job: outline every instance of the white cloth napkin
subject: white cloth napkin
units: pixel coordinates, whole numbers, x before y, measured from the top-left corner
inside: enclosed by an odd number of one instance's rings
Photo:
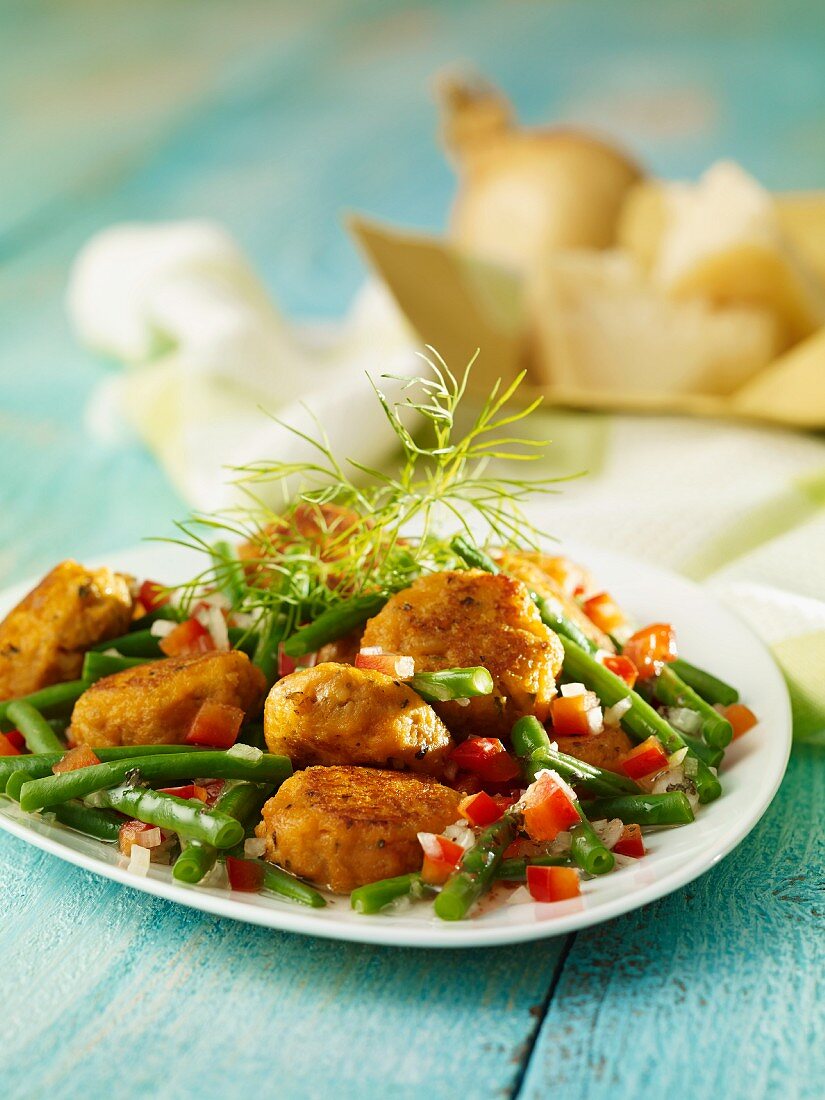
[[[98,234],[82,249],[72,269],[68,291],[68,310],[78,338],[89,347],[121,363],[125,369],[109,378],[94,391],[87,412],[87,422],[96,438],[119,438],[127,426],[137,431],[161,461],[179,492],[195,509],[208,510],[224,507],[236,498],[228,468],[271,457],[299,460],[310,457],[311,449],[274,421],[272,416],[306,430],[316,415],[326,428],[335,451],[371,465],[380,464],[397,442],[370,390],[366,374],[415,374],[412,336],[386,293],[376,284],[367,284],[342,324],[298,327],[283,318],[236,243],[220,226],[202,220],[167,223],[117,225]],[[398,390],[391,383],[382,383],[391,392]]]

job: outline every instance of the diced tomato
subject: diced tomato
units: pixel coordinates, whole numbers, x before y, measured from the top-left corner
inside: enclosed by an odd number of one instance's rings
[[[195,618],[190,618],[177,626],[167,635],[160,640],[159,645],[163,653],[171,657],[184,656],[196,656],[216,649],[213,637],[203,624]]]
[[[538,842],[550,842],[562,831],[571,827],[580,821],[579,812],[567,789],[556,776],[546,771],[532,783],[523,796],[525,830],[531,839]]]
[[[587,700],[586,694],[571,696],[558,696],[551,701],[551,716],[553,731],[560,736],[588,736],[591,731],[588,716]]]
[[[5,732],[5,737],[9,740],[13,747],[17,749],[20,754],[27,750],[25,739],[22,733],[18,729],[13,729]]]
[[[648,626],[634,633],[624,646],[623,654],[632,661],[638,672],[638,679],[644,680],[657,675],[664,664],[676,660],[678,656],[674,630],[670,624],[656,623]]]
[[[474,794],[469,795],[463,799],[459,805],[459,812],[473,827],[484,827],[498,821],[503,816],[504,810],[497,800],[482,790]]]
[[[222,749],[231,747],[235,743],[246,713],[240,708],[225,704],[206,701],[202,704],[195,717],[185,739],[186,743],[207,746]]]
[[[619,765],[623,772],[629,777],[636,780],[660,771],[667,767],[669,758],[658,738],[651,736],[637,746],[619,760]]]
[[[90,747],[82,745],[68,750],[52,768],[53,773],[58,774],[72,771],[100,764],[100,760]]]
[[[233,891],[248,892],[258,892],[262,887],[265,869],[262,865],[250,860],[230,856],[226,857],[226,866],[230,887]]]
[[[222,794],[225,786],[225,780],[203,780],[199,786],[206,794],[205,802],[207,806],[213,806],[218,800]]]
[[[160,788],[158,792],[189,800],[196,800],[206,803],[208,796],[206,788],[195,784],[188,784],[188,785],[166,788]]]
[[[289,675],[295,671],[297,667],[297,661],[284,652],[284,643],[280,642],[278,648],[278,674],[279,678]]]
[[[362,650],[355,656],[355,667],[377,671],[391,677],[397,677],[401,679],[409,679],[415,674],[415,663],[413,657],[399,654],[377,653]]]
[[[442,885],[456,869],[464,853],[464,849],[458,844],[445,837],[429,833],[419,833],[418,838],[424,851],[424,856],[421,873],[423,881],[430,885]]]
[[[161,831],[157,827],[138,820],[127,820],[120,826],[118,844],[122,854],[129,856],[133,845],[138,845],[149,848],[158,846],[162,841]]]
[[[168,604],[170,599],[170,594],[162,584],[149,580],[145,580],[140,587],[138,594],[138,598],[148,614]]]
[[[634,858],[642,858],[646,853],[640,826],[636,824],[629,824],[624,826],[622,834],[612,849],[615,853]]]
[[[620,678],[631,688],[633,688],[638,678],[638,671],[633,661],[624,654],[620,655],[607,654],[602,660],[603,666]]]
[[[627,625],[627,620],[625,615],[608,593],[602,592],[584,601],[582,605],[584,611],[588,618],[601,630],[607,634],[611,634]]]
[[[733,729],[733,734],[734,740],[747,732],[757,724],[758,720],[757,716],[746,706],[740,703],[734,703],[722,709],[722,714],[730,723]]]
[[[0,733],[0,756],[12,756],[21,755],[21,751],[13,742],[9,734],[4,734]]]
[[[485,783],[508,783],[520,775],[520,769],[516,760],[508,754],[500,740],[496,738],[471,737],[455,747],[450,754],[450,759],[461,769],[473,772]]]
[[[581,892],[578,872],[573,868],[554,866],[527,866],[527,888],[535,901],[548,903],[566,900],[579,896]]]

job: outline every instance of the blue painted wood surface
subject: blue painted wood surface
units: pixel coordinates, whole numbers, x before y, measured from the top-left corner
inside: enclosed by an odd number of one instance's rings
[[[67,556],[97,555],[165,530],[185,510],[148,454],[131,438],[91,444],[83,419],[87,394],[108,368],[74,346],[63,316],[62,294],[71,257],[92,231],[117,219],[209,215],[223,220],[249,250],[283,307],[296,314],[336,315],[363,278],[358,258],[339,225],[341,211],[352,206],[411,225],[442,226],[453,183],[433,140],[434,114],[425,83],[440,64],[469,58],[506,86],[529,121],[555,116],[597,124],[625,139],[662,174],[694,173],[720,154],[734,156],[774,188],[824,183],[825,15],[816,4],[570,3],[250,3],[92,3],[0,5],[0,465],[0,583],[9,583]],[[823,1089],[822,757],[798,750],[770,814],[742,848],[696,884],[642,911],[567,940],[488,952],[434,954],[322,943],[204,917],[96,879],[5,836],[0,837],[0,988],[5,1026],[0,1061],[4,1097],[304,1096],[373,1097],[552,1095],[618,1100],[653,1093],[715,1097],[819,1097]]]

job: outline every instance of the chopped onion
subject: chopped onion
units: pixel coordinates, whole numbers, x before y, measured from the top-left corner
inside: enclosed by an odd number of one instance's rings
[[[452,701],[456,703],[456,704],[462,707],[466,707],[470,705],[470,698],[459,698]]]
[[[686,755],[683,762],[683,769],[687,777],[694,778],[698,773],[699,760],[694,756],[690,755]]]
[[[612,849],[622,835],[624,828],[624,824],[619,818],[608,820],[600,820],[591,822],[592,827],[605,847]]]
[[[442,849],[436,834],[428,832],[417,832],[417,838],[425,854],[431,858],[437,860],[442,858]]]
[[[245,612],[239,612],[235,611],[230,614],[229,619],[232,626],[244,630],[253,630],[258,624],[259,618],[252,614]]]
[[[244,856],[248,858],[259,858],[263,856],[266,850],[266,843],[265,839],[254,837],[244,840]]]
[[[151,854],[148,848],[142,846],[134,842],[131,849],[127,870],[133,873],[142,876],[146,876],[149,870],[151,859]]]
[[[668,757],[669,767],[674,768],[680,766],[684,761],[688,753],[688,749],[687,746],[683,746]]]
[[[618,727],[623,716],[632,706],[632,702],[630,697],[626,697],[621,699],[615,704],[604,711],[604,723],[609,726],[614,727]]]
[[[475,834],[465,821],[462,819],[446,827],[443,834],[447,838],[457,843],[466,850],[473,846],[475,839]]]
[[[380,646],[370,646],[366,647],[362,647],[359,652],[364,655],[375,656],[383,654],[383,648]]]
[[[206,615],[206,622],[204,624],[211,635],[217,650],[225,652],[229,651],[230,647],[230,642],[226,620],[220,608],[211,605]]]
[[[604,727],[603,716],[601,706],[597,705],[588,709],[586,713],[589,731],[592,735],[601,733]]]
[[[510,893],[506,900],[505,904],[511,905],[524,904],[534,901],[526,886],[520,885]]]
[[[685,733],[689,735],[698,734],[702,725],[702,716],[695,711],[684,707],[671,707],[666,709],[666,718],[669,723],[680,732]]]
[[[568,799],[575,804],[578,800],[573,788],[555,771],[551,769],[541,769],[536,773],[534,783],[529,786],[533,787],[542,775],[549,775],[553,780],[562,790]]]
[[[132,846],[137,845],[147,849],[151,849],[160,846],[163,842],[163,836],[160,828],[154,826],[154,828],[143,830],[134,837],[132,841]]]
[[[586,694],[587,690],[584,684],[576,682],[574,683],[562,684],[560,688],[561,695],[566,698],[580,696]]]
[[[179,625],[173,621],[158,619],[153,622],[150,627],[150,632],[152,636],[160,638],[166,637]]]
[[[264,755],[261,750],[253,746],[245,744],[234,744],[226,753],[227,757],[243,760],[252,763],[256,763],[260,761]]]

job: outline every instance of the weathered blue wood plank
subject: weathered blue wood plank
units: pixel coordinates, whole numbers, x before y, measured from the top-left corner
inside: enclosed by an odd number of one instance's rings
[[[738,850],[714,870],[672,897],[577,936],[545,1020],[524,1082],[523,1097],[535,1100],[556,1093],[584,1100],[610,1100],[648,1095],[714,1097],[743,1100],[782,1096],[792,1100],[820,1100],[825,1079],[825,1016],[823,1009],[825,962],[825,837],[823,830],[825,775],[821,750],[796,748],[784,784],[764,820]]]
[[[20,1022],[7,1030],[0,1052],[3,1096],[18,1098],[45,1095],[62,1098],[115,1095],[126,1100],[155,1096],[230,1098],[254,1095],[365,1097],[463,1096],[475,1099],[506,1094],[515,1083],[525,1043],[536,1023],[535,1014],[551,978],[564,941],[479,952],[392,950],[335,943],[279,933],[201,915],[110,884],[4,836],[0,848],[3,1019]]]

